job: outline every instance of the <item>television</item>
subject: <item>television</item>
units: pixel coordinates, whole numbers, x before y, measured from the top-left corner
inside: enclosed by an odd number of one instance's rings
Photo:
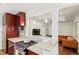
[[[33,29],[32,34],[33,35],[40,35],[40,29]]]

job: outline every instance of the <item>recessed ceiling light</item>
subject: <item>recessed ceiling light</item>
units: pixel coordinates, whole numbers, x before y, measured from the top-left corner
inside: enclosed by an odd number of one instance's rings
[[[33,23],[35,26],[35,21]]]
[[[45,23],[49,22],[47,21],[49,20],[45,19]]]

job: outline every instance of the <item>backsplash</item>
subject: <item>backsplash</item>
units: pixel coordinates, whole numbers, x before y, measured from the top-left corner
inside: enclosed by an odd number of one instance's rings
[[[20,26],[19,28],[19,35],[20,39],[24,41],[25,42],[29,42],[30,41],[29,37],[26,37],[25,34],[25,26],[23,30]]]
[[[25,29],[22,29],[20,26],[19,28],[19,37],[25,37]]]

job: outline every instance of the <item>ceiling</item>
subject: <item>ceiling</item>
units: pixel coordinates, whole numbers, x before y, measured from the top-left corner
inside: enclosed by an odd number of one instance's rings
[[[35,16],[31,17],[30,19],[39,21],[45,23],[45,20],[47,20],[47,23],[51,23],[52,21],[51,16],[51,12],[49,11],[47,12],[46,12],[42,14]]]
[[[74,6],[79,5],[79,3],[57,3],[59,10],[61,9],[70,7]]]
[[[49,9],[49,8],[52,8],[54,6],[54,3],[52,4],[52,3],[5,3],[1,5],[1,3],[0,3],[0,14],[6,13],[5,12],[15,13],[14,14],[20,11],[25,11],[26,12],[27,11],[28,12],[29,10],[33,10],[34,12],[36,11],[37,12],[43,9]],[[34,9],[37,9],[37,10]],[[39,10],[37,11],[37,10]],[[32,13],[32,12],[31,13]]]
[[[50,21],[52,21],[50,14],[52,13],[49,12],[51,8],[52,9],[55,5],[54,3],[7,3],[1,4],[0,2],[0,14],[3,14],[7,12],[14,14],[18,13],[20,11],[26,12],[26,13],[31,16],[28,17],[34,17],[34,18],[39,20],[40,21],[44,22],[46,18],[47,19]],[[41,13],[42,13],[42,14],[41,15]]]
[[[0,14],[2,14],[6,12],[13,13],[14,14],[20,11],[25,11],[23,12],[27,11],[35,6],[37,4],[29,3],[6,3],[1,5],[0,3]]]
[[[50,9],[54,9],[52,8],[57,6],[55,6],[56,4],[59,9],[61,13],[62,12],[64,17],[68,20],[70,20],[74,19],[76,15],[77,15],[79,11],[78,12],[79,6],[78,7],[79,4],[75,3],[77,4],[73,4],[69,3],[70,4],[66,3],[62,4],[62,3],[57,4],[53,3],[5,3],[1,5],[1,2],[0,5],[0,14],[3,14],[7,12],[14,14],[18,13],[19,11],[28,12],[30,13],[28,14],[33,15],[36,13],[40,13]],[[49,19],[50,19],[52,18],[48,15],[47,18],[49,16],[48,20]],[[42,17],[43,19],[43,16],[39,16],[39,18]],[[78,6],[73,6],[76,5]],[[74,7],[71,7],[72,6]],[[30,11],[31,12],[29,12],[29,11]],[[44,17],[45,17],[45,16],[44,15]]]
[[[78,14],[79,14],[79,5],[75,5],[77,6],[73,6],[60,9],[59,14],[59,16],[63,16],[65,19],[65,21],[73,21]],[[62,19],[62,21],[63,21],[63,20]]]

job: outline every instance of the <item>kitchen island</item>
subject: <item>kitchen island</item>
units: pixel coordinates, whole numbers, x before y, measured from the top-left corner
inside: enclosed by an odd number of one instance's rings
[[[58,53],[55,51],[57,47],[57,41],[55,40],[52,41],[55,43],[51,43],[51,39],[53,38],[46,37],[46,39],[43,39],[39,41],[40,40],[37,41],[36,39],[36,42],[39,42],[35,44],[30,46],[31,47],[27,47],[27,51],[26,52],[28,51],[28,55],[33,55],[34,52],[34,55],[52,55]],[[18,38],[12,38],[8,39],[8,40],[15,43],[17,42],[24,41],[22,39]],[[15,50],[15,55],[18,55],[16,48]],[[33,41],[35,41],[34,38]],[[14,45],[14,47],[15,47],[15,46]]]

